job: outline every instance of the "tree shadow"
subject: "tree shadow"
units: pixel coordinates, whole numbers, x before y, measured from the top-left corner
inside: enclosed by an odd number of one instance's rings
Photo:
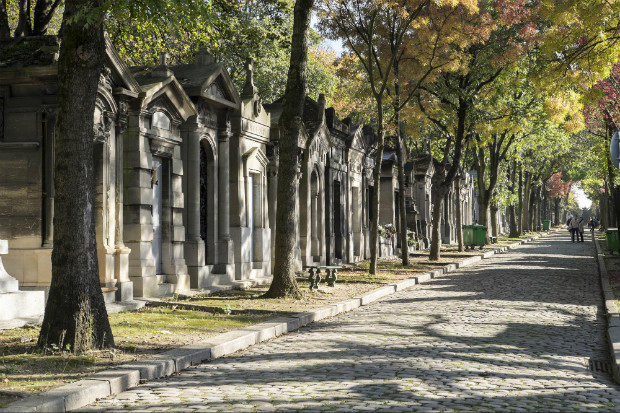
[[[548,242],[550,247],[535,245],[528,256],[510,254],[465,270],[439,277],[423,287],[401,292],[357,311],[305,327],[294,333],[233,355],[192,367],[178,376],[151,382],[116,398],[124,411],[171,409],[194,402],[171,402],[169,394],[196,396],[203,411],[247,410],[316,411],[346,410],[403,411],[429,410],[484,411],[617,411],[613,401],[620,400],[620,389],[606,373],[590,372],[585,365],[588,359],[605,360],[608,356],[595,259],[585,260],[585,252],[575,247],[574,255],[545,253],[545,249],[557,249],[555,242]],[[124,407],[123,400],[130,401],[132,392],[142,404]]]

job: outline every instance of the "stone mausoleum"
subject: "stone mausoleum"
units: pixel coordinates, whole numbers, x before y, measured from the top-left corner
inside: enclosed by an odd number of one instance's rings
[[[408,212],[413,214],[408,227],[418,236],[430,234],[430,179],[433,163],[422,159],[407,163],[407,188],[398,188],[394,154],[386,152],[380,188],[375,188],[372,178],[376,137],[372,128],[339,118],[333,108],[327,108],[325,95],[316,100],[306,98],[303,122],[304,135],[298,144],[301,162],[297,178],[277,176],[281,100],[264,106],[254,84],[252,62],[247,63],[244,88],[237,90],[225,67],[202,49],[191,64],[169,65],[164,55],[157,66],[128,67],[107,39],[105,69],[101,75],[94,116],[95,218],[100,282],[107,302],[130,302],[135,297],[156,297],[217,286],[269,281],[273,262],[277,179],[295,179],[299,182],[297,201],[298,224],[296,228],[298,271],[305,265],[333,265],[351,263],[370,258],[370,223],[375,212],[370,200],[375,190],[381,192],[380,223],[398,225],[399,196],[405,196]],[[1,46],[7,51],[0,64],[0,237],[9,242],[1,250],[5,272],[14,278],[21,289],[47,290],[51,279],[51,253],[54,241],[54,134],[57,106],[57,77],[58,39],[53,36],[12,39]],[[382,256],[397,255],[397,239],[382,240]],[[464,211],[471,211],[471,178],[462,193]],[[445,220],[451,223],[452,195],[448,195]],[[454,230],[445,228],[445,242],[453,242]]]

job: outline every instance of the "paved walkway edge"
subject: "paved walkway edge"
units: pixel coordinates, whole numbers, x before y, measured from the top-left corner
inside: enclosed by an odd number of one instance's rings
[[[603,254],[596,236],[592,234],[595,245],[600,277],[600,281],[607,318],[607,338],[611,359],[611,366],[614,380],[620,384],[620,315],[614,301],[614,297],[609,280]]]
[[[543,235],[538,235],[533,237],[493,250],[393,284],[385,286],[349,300],[292,316],[278,318],[239,330],[235,330],[218,335],[207,340],[171,350],[148,359],[136,361],[121,365],[113,369],[99,372],[85,379],[15,402],[5,408],[0,409],[0,412],[65,412],[77,409],[95,402],[99,399],[120,393],[147,381],[165,377],[183,370],[193,365],[225,356],[259,343],[296,330],[313,322],[338,315],[371,303],[389,295],[462,268],[537,239]],[[614,332],[620,336],[620,323]]]

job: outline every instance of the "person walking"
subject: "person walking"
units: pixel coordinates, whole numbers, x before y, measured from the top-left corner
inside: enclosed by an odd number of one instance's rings
[[[569,224],[569,229],[571,233],[571,238],[572,242],[576,242],[575,241],[576,236],[578,242],[578,231],[579,223],[577,215],[574,215],[570,221]]]
[[[594,232],[594,219],[591,217],[590,217],[587,223],[588,228],[589,228],[592,233]]]
[[[584,230],[584,221],[583,217],[580,217],[578,223],[578,232],[577,241],[584,242],[584,236],[583,238]]]

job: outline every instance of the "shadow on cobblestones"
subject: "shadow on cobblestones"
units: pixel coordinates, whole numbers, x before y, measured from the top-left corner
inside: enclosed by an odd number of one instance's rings
[[[597,268],[591,253],[591,244],[568,244],[561,234],[539,243],[529,244],[515,251],[405,291],[354,312],[314,324],[300,331],[221,359],[190,368],[181,375],[146,384],[91,407],[88,411],[106,409],[164,411],[357,411],[401,412],[420,411],[616,411],[620,405],[620,389],[606,374],[590,372],[585,366],[588,359],[604,360],[607,356],[601,313]]]

